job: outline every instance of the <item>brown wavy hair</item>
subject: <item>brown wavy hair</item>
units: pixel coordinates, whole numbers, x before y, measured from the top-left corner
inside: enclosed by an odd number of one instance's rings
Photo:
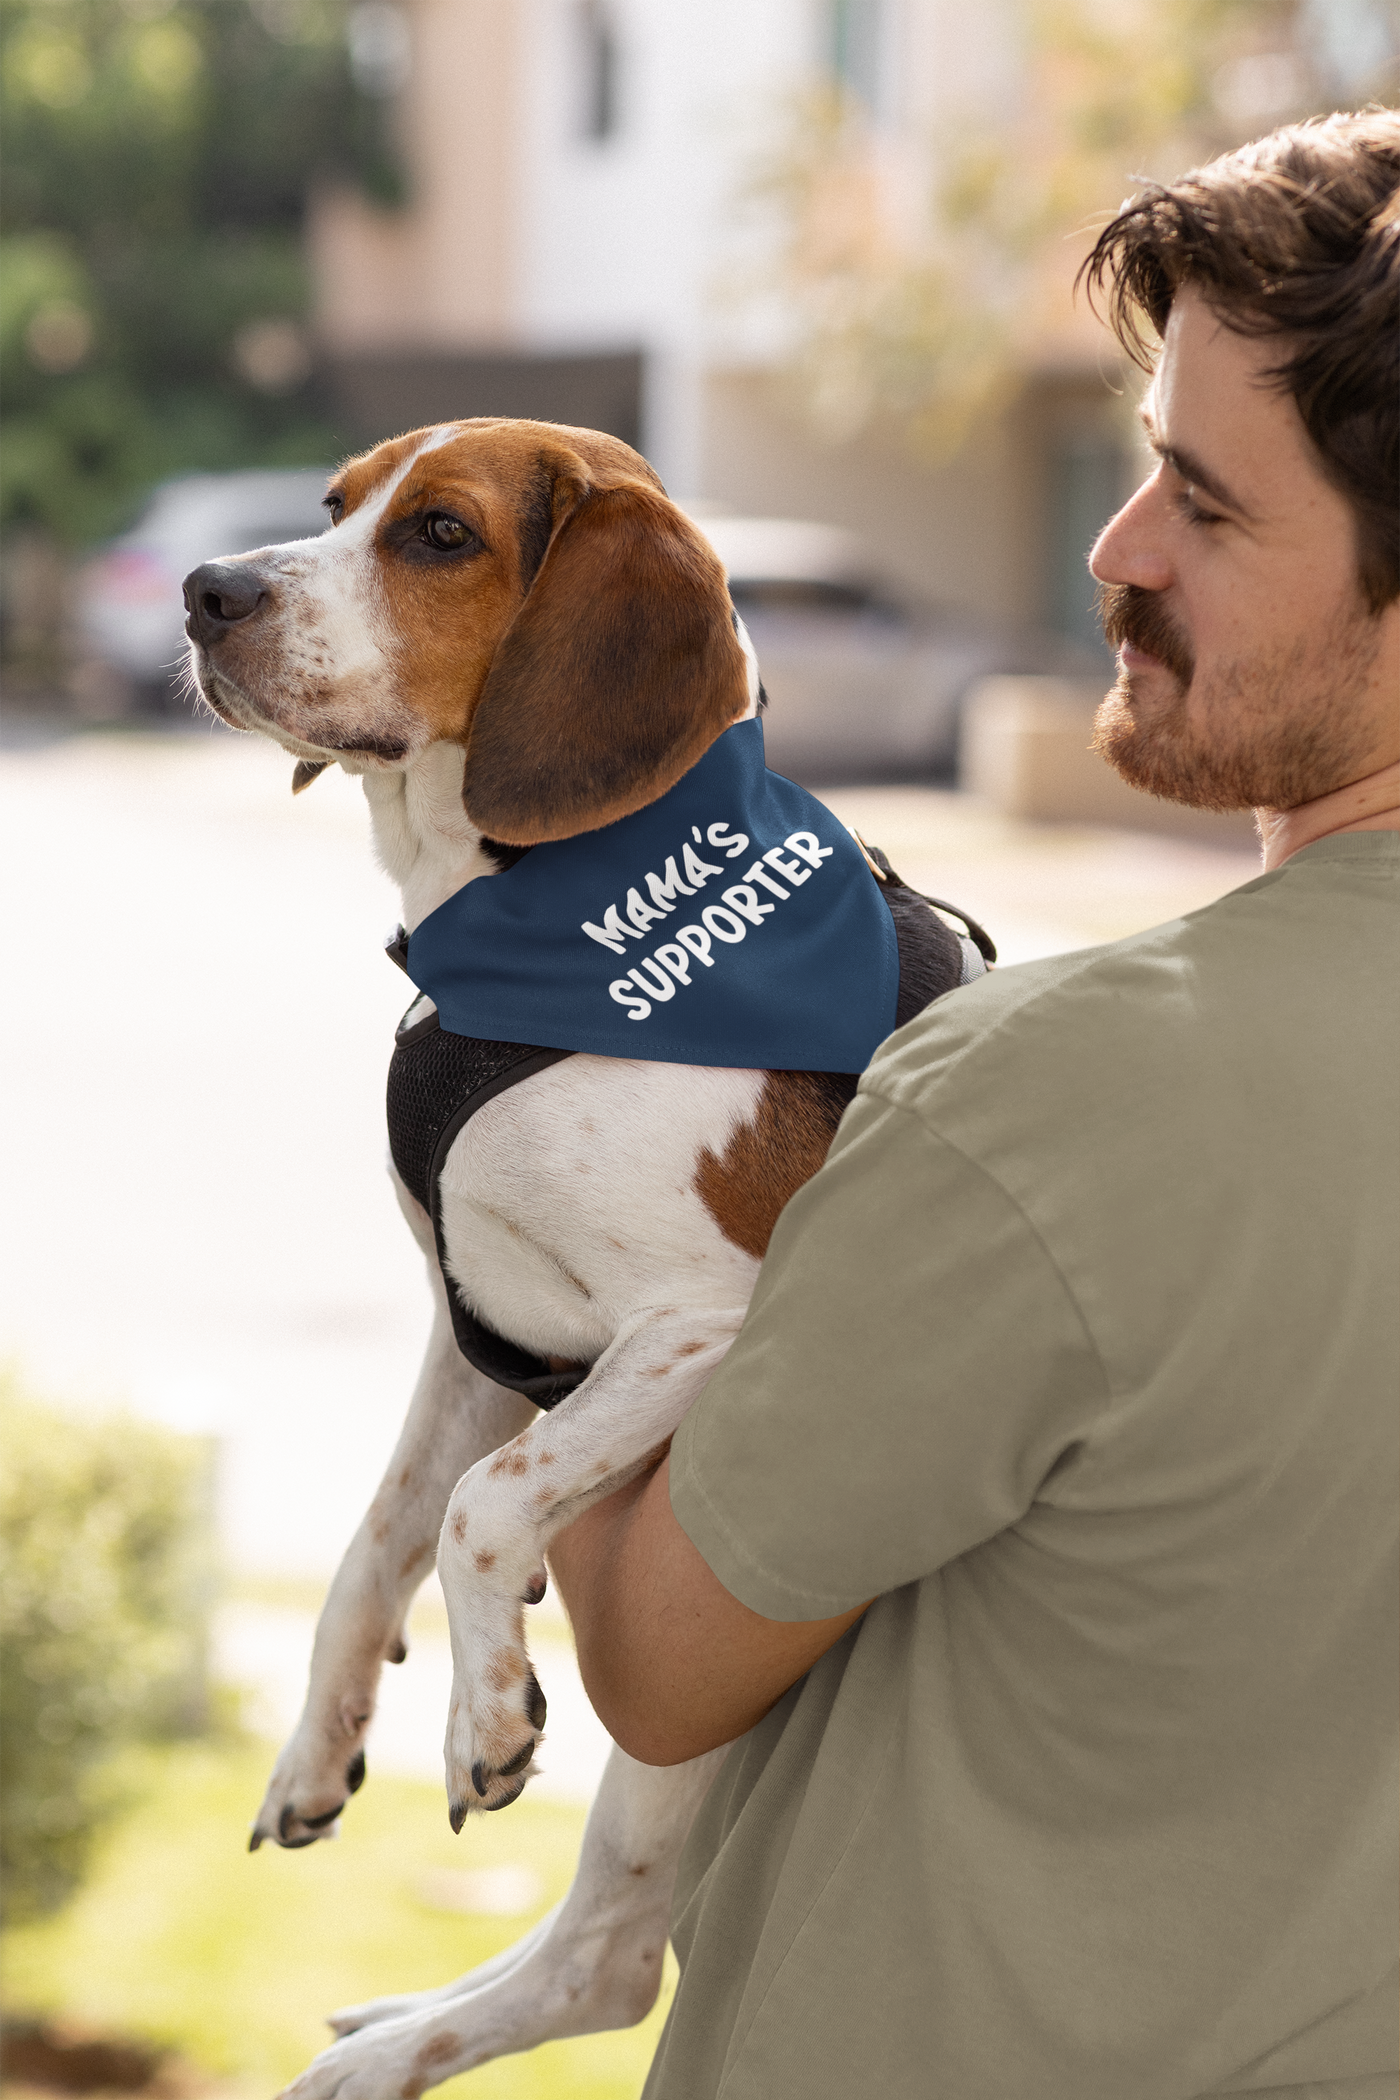
[[[1078,275],[1091,294],[1106,293],[1108,321],[1132,361],[1150,371],[1154,352],[1142,320],[1161,337],[1177,290],[1185,283],[1199,290],[1222,323],[1240,335],[1285,337],[1286,349],[1270,376],[1292,394],[1330,482],[1349,500],[1357,521],[1359,585],[1373,614],[1400,596],[1400,111],[1373,109],[1290,125],[1165,185],[1151,184],[1104,229]]]

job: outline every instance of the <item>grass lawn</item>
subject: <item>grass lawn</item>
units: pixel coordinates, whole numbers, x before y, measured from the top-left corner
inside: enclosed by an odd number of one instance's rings
[[[7,2013],[55,2015],[170,2046],[249,2100],[267,2100],[331,2038],[321,2021],[325,2012],[371,1995],[443,1983],[512,1943],[563,1894],[573,1874],[585,1811],[525,1797],[501,1815],[473,1819],[454,1840],[439,1787],[371,1775],[345,1815],[340,1841],[289,1853],[267,1845],[254,1857],[243,1846],[276,1751],[248,1740],[176,1746],[142,1758],[140,1800],[108,1834],[92,1878],[71,1905],[55,1918],[9,1932],[0,1944]],[[661,2003],[637,2029],[561,2042],[483,2066],[452,2086],[467,2100],[636,2100],[653,2052],[674,1978],[670,1958]],[[538,1906],[518,1918],[463,1916],[434,1909],[424,1887],[435,1870],[509,1866],[530,1868],[543,1885]]]

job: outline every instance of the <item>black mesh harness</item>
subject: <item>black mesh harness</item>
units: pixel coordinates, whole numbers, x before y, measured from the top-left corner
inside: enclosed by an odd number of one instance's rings
[[[490,1329],[466,1305],[448,1270],[440,1204],[440,1179],[451,1146],[473,1114],[514,1084],[576,1053],[567,1050],[470,1038],[442,1029],[435,1009],[414,1022],[412,1006],[397,1030],[388,1078],[387,1109],[391,1157],[404,1184],[429,1213],[457,1344],[466,1360],[496,1383],[521,1393],[542,1409],[552,1408],[587,1376],[588,1366],[558,1369]],[[896,1026],[902,1026],[938,996],[977,975],[996,958],[996,949],[984,930],[957,908],[923,896],[901,882],[878,849],[869,849],[882,874],[882,891],[895,923],[900,971]],[[855,1094],[858,1075],[825,1074],[842,1104]],[[406,969],[407,938],[401,927],[386,948],[391,959]],[[963,921],[968,935],[957,935],[938,914],[941,910]]]

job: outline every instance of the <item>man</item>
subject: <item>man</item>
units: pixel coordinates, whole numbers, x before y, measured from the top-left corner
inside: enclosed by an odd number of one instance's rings
[[[652,2099],[1190,2100],[1229,2093],[1395,2100],[1396,1317],[1398,1142],[1395,906],[1400,883],[1400,605],[1395,324],[1400,275],[1400,118],[1377,113],[1289,129],[1140,199],[1104,232],[1089,265],[1129,345],[1140,307],[1163,335],[1144,415],[1158,467],[1093,550],[1120,675],[1099,716],[1098,745],[1131,781],[1186,804],[1258,808],[1266,873],[1205,911],[1112,947],[1003,971],[937,1004],[878,1053],[823,1168],[780,1220],[744,1330],[657,1470],[565,1533],[553,1553],[594,1703],[632,1754],[664,1765],[737,1737],[681,1861],[674,1922],[681,1982],[646,2093]]]

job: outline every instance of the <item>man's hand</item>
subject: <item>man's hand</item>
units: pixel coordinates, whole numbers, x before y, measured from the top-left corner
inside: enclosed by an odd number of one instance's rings
[[[746,1608],[719,1582],[670,1509],[668,1457],[656,1469],[594,1507],[555,1540],[548,1556],[573,1624],[581,1673],[591,1701],[613,1738],[634,1758],[651,1765],[676,1765],[735,1739],[755,1724],[868,1607],[864,1604],[832,1619],[786,1622],[769,1620]]]

